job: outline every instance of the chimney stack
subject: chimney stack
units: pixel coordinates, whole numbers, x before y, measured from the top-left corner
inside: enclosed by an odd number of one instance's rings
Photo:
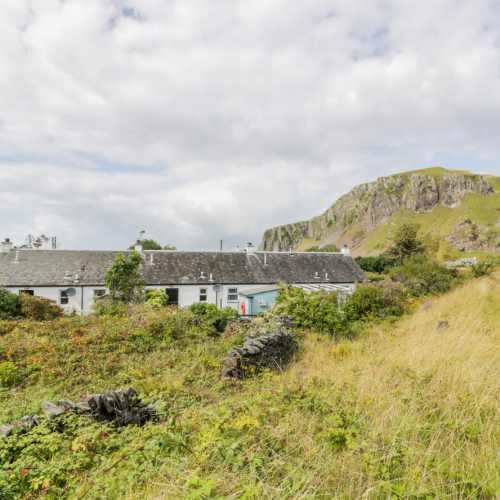
[[[11,243],[9,238],[6,238],[4,242],[1,243],[1,251],[4,252],[8,252],[12,250],[13,248],[13,244]]]
[[[248,242],[246,248],[247,253],[254,253],[254,247],[251,242]]]
[[[350,251],[347,245],[343,245],[345,246],[341,249],[341,253],[346,256],[349,256],[350,255]]]
[[[141,241],[138,239],[135,244],[134,249],[134,250],[138,252],[142,252],[143,249]]]

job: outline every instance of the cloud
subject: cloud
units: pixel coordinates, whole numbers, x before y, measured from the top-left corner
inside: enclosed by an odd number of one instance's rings
[[[488,1],[441,0],[417,4],[408,0],[362,3],[343,0],[311,0],[307,2],[203,0],[164,1],[158,0],[71,0],[21,1],[0,4],[0,205],[4,235],[20,239],[28,232],[44,231],[58,236],[66,248],[120,248],[131,243],[140,229],[148,229],[147,236],[185,248],[216,248],[221,237],[231,246],[258,239],[267,227],[315,216],[355,185],[394,172],[432,166],[445,157],[453,169],[454,162],[484,169],[487,160],[498,170],[500,110],[500,6]]]

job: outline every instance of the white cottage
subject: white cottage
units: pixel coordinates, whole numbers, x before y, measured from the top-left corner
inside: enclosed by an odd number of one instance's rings
[[[207,302],[216,304],[222,308],[228,306],[240,310],[240,293],[263,285],[274,285],[279,282],[301,285],[339,285],[353,289],[356,283],[364,281],[367,277],[345,248],[340,253],[266,252],[255,251],[251,243],[244,250],[230,251],[143,251],[139,243],[135,248],[142,253],[144,262],[140,270],[144,280],[148,283],[146,289],[161,288],[169,295],[169,303],[187,306],[196,302]],[[90,312],[94,297],[108,293],[104,283],[104,276],[119,251],[15,249],[7,239],[2,245],[0,256],[0,285],[15,293],[28,293],[54,300],[62,307],[80,312]],[[127,258],[131,251],[123,251]]]

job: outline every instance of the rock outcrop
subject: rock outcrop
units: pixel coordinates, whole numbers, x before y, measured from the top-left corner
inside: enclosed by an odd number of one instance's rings
[[[326,239],[333,243],[351,224],[359,223],[365,231],[369,231],[381,225],[403,208],[425,213],[433,211],[439,204],[451,208],[457,208],[465,196],[474,193],[487,196],[493,194],[495,190],[487,178],[483,176],[450,171],[443,169],[433,169],[436,173],[428,174],[415,172],[379,178],[376,182],[359,185],[337,200],[325,213],[308,221],[304,221],[273,228],[266,231],[258,249],[265,251],[285,251],[299,247],[304,240],[321,241]]]

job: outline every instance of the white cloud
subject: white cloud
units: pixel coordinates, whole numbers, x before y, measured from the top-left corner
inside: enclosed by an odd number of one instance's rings
[[[393,172],[432,166],[431,162],[445,154],[466,158],[472,168],[486,158],[499,159],[500,91],[500,7],[488,1],[440,0],[418,4],[409,0],[361,2],[343,0],[271,1],[188,0],[167,2],[160,0],[69,0],[21,1],[0,3],[0,205],[4,235],[19,238],[28,232],[44,231],[57,234],[66,247],[124,247],[143,228],[148,236],[186,248],[216,247],[219,237],[225,237],[230,245],[258,239],[267,227],[314,216],[354,185]]]

